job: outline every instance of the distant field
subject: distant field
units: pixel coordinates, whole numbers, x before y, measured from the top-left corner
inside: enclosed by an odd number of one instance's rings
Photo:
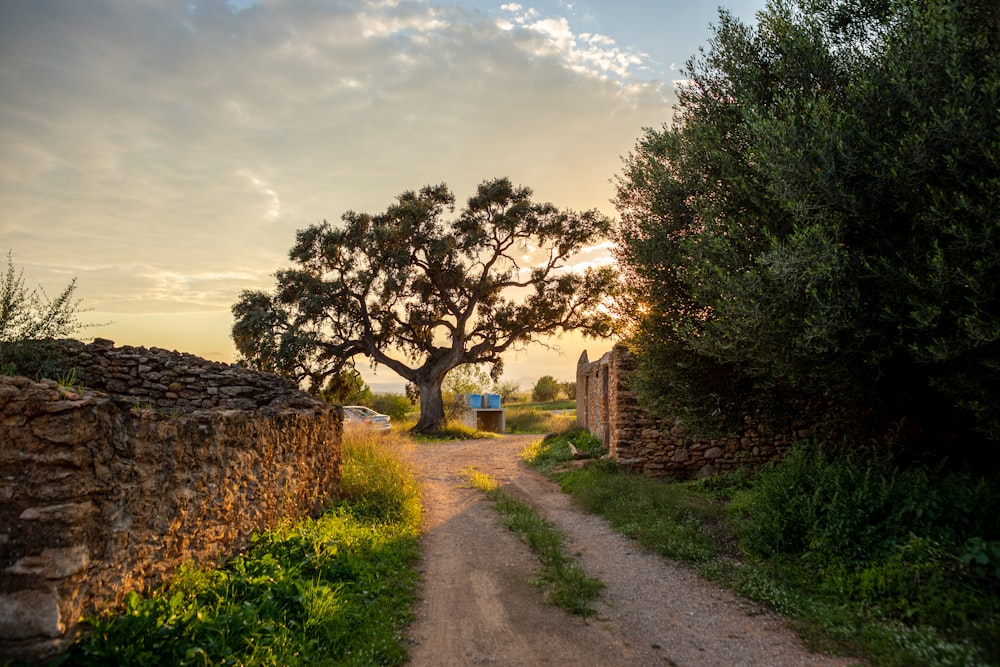
[[[530,409],[530,408],[549,411],[558,410],[576,410],[576,401],[567,399],[545,402],[538,402],[516,403],[518,402],[507,403],[502,406],[510,409]]]

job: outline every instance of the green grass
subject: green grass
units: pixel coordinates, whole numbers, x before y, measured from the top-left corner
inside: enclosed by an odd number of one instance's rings
[[[536,407],[523,406],[507,407],[506,418],[506,432],[517,434],[541,434],[562,431],[570,427],[575,421],[575,415],[569,414],[559,414]]]
[[[595,461],[580,469],[567,470],[561,464],[569,460],[568,439],[579,436],[569,433],[544,440],[524,452],[530,463],[554,477],[579,505],[606,518],[613,526],[661,555],[694,564],[702,574],[790,617],[811,647],[859,657],[877,665],[947,665],[1000,664],[1000,538],[997,534],[1000,496],[996,482],[961,473],[896,468],[883,457],[822,452],[800,445],[779,465],[754,474],[733,473],[697,482],[672,482],[628,474],[609,461]]]
[[[419,489],[411,474],[391,452],[391,437],[360,436],[344,443],[343,497],[318,519],[304,519],[252,536],[250,548],[217,569],[182,567],[167,585],[148,597],[130,593],[124,612],[88,619],[89,631],[63,658],[68,665],[398,665],[407,661],[405,631],[418,580]]]
[[[587,455],[592,458],[597,458],[607,453],[600,441],[588,431],[581,427],[573,426],[557,435],[548,434],[544,439],[538,440],[529,445],[522,453],[522,458],[533,466],[546,473],[550,473],[562,464],[570,460],[572,456],[570,445],[574,446],[578,451]]]
[[[419,443],[425,443],[445,442],[457,440],[478,439],[487,439],[499,437],[496,433],[482,431],[472,428],[460,423],[448,423],[437,431],[419,434],[408,434],[412,439]]]
[[[571,410],[575,412],[576,406],[576,400],[575,399],[563,399],[544,402],[529,402],[516,404],[516,408],[535,409],[550,411],[557,410]],[[507,405],[508,409],[513,405]]]
[[[513,498],[499,487],[495,480],[488,475],[474,470],[468,470],[468,476],[473,486],[482,491],[494,502],[494,506],[504,525],[516,534],[529,546],[539,559],[541,571],[536,583],[547,592],[551,602],[573,614],[586,617],[596,615],[593,604],[599,598],[603,583],[587,574],[572,555],[566,552],[563,535],[528,505]]]

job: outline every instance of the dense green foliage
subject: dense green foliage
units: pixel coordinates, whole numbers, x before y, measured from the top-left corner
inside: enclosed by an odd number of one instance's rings
[[[993,0],[771,0],[750,28],[723,11],[708,50],[690,61],[672,126],[647,130],[625,162],[615,201],[621,215],[619,257],[634,298],[622,311],[633,316],[635,346],[641,353],[637,387],[654,410],[683,410],[702,417],[738,417],[749,409],[819,396],[856,398],[858,404],[892,415],[940,415],[951,406],[972,416],[981,433],[1000,439],[1000,118],[1000,5]]]
[[[8,252],[6,271],[0,277],[0,373],[8,375],[17,374],[37,378],[58,379],[72,374],[72,362],[54,341],[69,336],[85,326],[79,320],[80,300],[73,298],[76,287],[75,277],[54,299],[49,299],[41,287],[29,290],[24,285],[23,271],[16,271],[13,262],[13,254]]]
[[[373,438],[361,438],[346,445],[342,485],[344,498],[319,519],[306,519],[254,536],[249,550],[214,570],[183,567],[168,585],[149,598],[132,593],[122,614],[90,619],[91,629],[72,650],[64,664],[81,665],[402,665],[406,660],[404,633],[416,587],[420,509],[418,489],[410,473]]]
[[[319,392],[319,396],[324,400],[330,403],[344,405],[363,405],[371,407],[374,399],[373,393],[359,372],[351,367],[328,377],[326,383]]]
[[[560,383],[556,381],[554,377],[550,375],[546,375],[539,378],[532,390],[532,400],[536,402],[547,402],[555,400],[563,390]]]
[[[814,646],[856,655],[878,665],[945,665],[996,664],[1000,659],[1000,531],[995,518],[1000,510],[998,486],[962,473],[916,468],[901,469],[883,455],[825,454],[810,444],[798,445],[782,463],[757,473],[733,473],[696,482],[679,483],[626,474],[609,461],[595,462],[583,468],[561,472],[558,464],[569,460],[569,434],[540,442],[525,452],[530,463],[554,475],[581,506],[605,517],[612,526],[667,557],[699,563],[701,572],[733,588],[736,592],[794,618],[798,629]]]
[[[372,215],[350,211],[342,215],[343,225],[317,224],[299,231],[289,257],[297,266],[277,272],[274,292],[246,291],[233,307],[233,337],[244,364],[309,382],[314,391],[360,356],[387,367],[418,388],[422,413],[414,431],[439,429],[445,418],[440,386],[449,370],[468,364],[489,364],[495,380],[501,376],[503,353],[550,334],[573,330],[594,335],[608,335],[615,321],[600,307],[618,283],[611,267],[592,268],[583,273],[564,271],[566,260],[590,242],[609,235],[612,221],[595,210],[579,213],[532,201],[532,191],[502,178],[482,183],[454,220],[443,219],[454,210],[455,198],[446,185],[426,186],[418,192],[406,191],[384,212]],[[530,270],[522,268],[525,254],[532,254]]]
[[[370,406],[376,411],[390,416],[394,422],[399,422],[404,420],[412,408],[411,402],[405,395],[390,393],[374,395]]]

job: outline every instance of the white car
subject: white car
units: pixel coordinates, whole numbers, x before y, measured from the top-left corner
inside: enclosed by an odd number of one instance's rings
[[[365,406],[349,405],[351,406],[343,406],[344,420],[345,427],[358,427],[371,428],[376,430],[385,431],[391,430],[391,418],[387,415],[381,414]]]

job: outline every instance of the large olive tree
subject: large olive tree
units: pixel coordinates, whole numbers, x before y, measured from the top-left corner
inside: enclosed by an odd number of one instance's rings
[[[817,395],[879,399],[887,409],[912,410],[950,405],[971,413],[984,433],[1000,438],[1000,175],[1000,5],[993,0],[770,0],[751,27],[722,12],[709,48],[691,60],[673,124],[647,131],[626,161],[616,197],[621,216],[619,257],[634,293],[635,341],[639,351],[643,392],[657,404],[688,402],[704,413],[748,406],[762,397]]]
[[[584,246],[610,234],[611,220],[595,211],[579,213],[532,201],[532,191],[501,178],[482,183],[457,216],[445,219],[454,210],[455,198],[446,185],[426,186],[418,192],[406,191],[381,214],[345,212],[341,226],[323,222],[299,231],[289,257],[297,266],[277,272],[274,292],[246,291],[234,306],[233,337],[245,364],[307,382],[315,390],[359,356],[390,369],[419,388],[422,412],[414,430],[420,432],[439,428],[445,417],[440,385],[448,371],[462,364],[486,363],[499,378],[503,353],[551,334],[575,329],[596,337],[610,334],[613,321],[604,305],[618,281],[611,267],[591,268],[583,272],[567,271],[566,261]]]

